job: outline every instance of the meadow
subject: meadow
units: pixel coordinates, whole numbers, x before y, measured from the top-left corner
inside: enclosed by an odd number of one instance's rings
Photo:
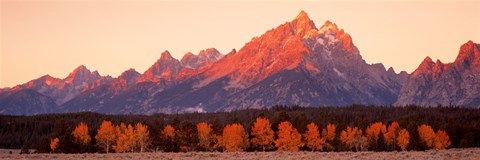
[[[210,159],[306,159],[323,159],[327,160],[334,159],[343,159],[347,160],[356,159],[377,159],[400,160],[410,159],[427,160],[446,160],[450,159],[459,160],[474,160],[480,158],[480,148],[470,148],[466,149],[431,150],[423,151],[417,151],[399,152],[395,151],[391,152],[311,152],[307,151],[295,152],[193,152],[167,153],[163,152],[131,153],[108,153],[110,154],[98,153],[70,154],[50,154],[46,153],[38,154],[19,154],[20,150],[0,150],[0,159],[62,159],[66,160],[73,159],[169,159],[173,160],[178,159],[187,160]],[[12,151],[12,155],[8,152]]]

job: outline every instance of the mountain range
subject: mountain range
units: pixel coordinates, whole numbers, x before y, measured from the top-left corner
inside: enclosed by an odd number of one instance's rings
[[[188,52],[179,60],[172,57],[169,51],[162,52],[159,59],[142,74],[132,69],[127,70],[117,77],[102,76],[96,71],[91,71],[82,65],[77,68],[64,79],[57,78],[46,75],[15,87],[0,89],[0,114],[27,115],[47,113],[81,112],[88,111],[112,114],[138,114],[227,111],[250,108],[263,108],[275,105],[296,105],[317,107],[326,106],[347,106],[352,104],[405,106],[411,104],[425,106],[450,105],[469,107],[480,107],[480,45],[469,41],[461,46],[458,56],[454,62],[446,64],[439,61],[434,62],[428,56],[413,73],[408,74],[404,71],[397,73],[391,67],[387,69],[381,64],[368,64],[361,56],[350,35],[329,20],[318,28],[305,12],[301,11],[294,19],[266,32],[261,36],[253,38],[238,51],[234,49],[230,52],[224,55],[214,48],[210,48],[200,51],[197,55]]]

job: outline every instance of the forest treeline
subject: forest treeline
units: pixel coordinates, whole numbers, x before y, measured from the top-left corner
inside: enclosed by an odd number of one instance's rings
[[[357,151],[370,150],[374,151],[417,150],[455,148],[480,147],[480,109],[475,109],[448,107],[425,108],[412,106],[404,107],[379,107],[355,105],[348,107],[325,107],[315,108],[276,106],[269,109],[251,109],[228,112],[214,113],[193,113],[169,115],[165,114],[145,115],[106,115],[88,112],[82,113],[36,115],[32,116],[18,116],[0,115],[0,148],[32,148],[39,152],[57,152],[68,153],[91,152],[132,152],[155,151],[177,152],[196,151],[274,151],[279,150],[294,151],[298,150],[319,151]]]

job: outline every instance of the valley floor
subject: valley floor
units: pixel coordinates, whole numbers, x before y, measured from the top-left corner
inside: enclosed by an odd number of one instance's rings
[[[201,159],[327,159],[325,160],[334,159],[344,159],[348,160],[355,159],[381,159],[396,160],[419,159],[429,159],[433,160],[452,159],[457,160],[461,159],[472,160],[479,159],[480,155],[480,148],[470,148],[468,149],[453,149],[436,151],[438,150],[421,151],[399,152],[264,152],[243,152],[231,153],[209,152],[198,152],[176,153],[122,153],[100,154],[97,153],[91,154],[20,154],[16,150],[11,154],[7,150],[0,151],[0,159],[66,159],[64,160],[73,159],[154,159],[190,159],[194,160]]]

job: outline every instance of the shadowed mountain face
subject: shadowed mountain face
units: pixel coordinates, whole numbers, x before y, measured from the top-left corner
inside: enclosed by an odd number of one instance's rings
[[[266,32],[259,37],[255,37],[237,52],[235,49],[225,55],[212,48],[200,51],[198,55],[186,53],[181,60],[174,59],[168,51],[163,52],[160,57],[148,70],[141,74],[132,69],[126,71],[116,78],[99,76],[97,71],[91,72],[82,65],[64,79],[53,78],[48,75],[13,88],[0,90],[0,114],[32,114],[56,112],[71,112],[90,111],[113,114],[137,114],[228,111],[239,109],[269,107],[275,105],[330,106],[344,106],[354,104],[382,105],[418,103],[428,105],[416,100],[430,94],[416,94],[418,89],[422,91],[434,88],[431,79],[440,75],[446,75],[447,70],[455,69],[449,77],[460,74],[478,73],[478,45],[469,42],[454,63],[445,65],[426,60],[411,76],[402,71],[398,74],[390,67],[387,71],[382,64],[367,64],[363,59],[349,34],[328,20],[319,29],[303,10],[294,19]],[[49,98],[56,103],[52,105],[46,101],[42,106],[32,102],[29,106],[40,110],[29,112],[19,112],[26,106],[18,104],[12,93],[30,89],[38,94],[28,94],[35,99]],[[454,83],[445,83],[454,86],[464,84],[465,79],[453,79]],[[455,97],[460,97],[467,93],[475,97],[476,92],[463,90]],[[473,90],[479,83],[471,82],[468,87]],[[8,98],[9,108],[20,107],[14,111],[5,107]],[[54,109],[41,109],[46,106]],[[441,72],[431,68],[440,68]]]
[[[476,44],[470,41],[461,46],[459,53],[454,62],[445,64],[438,60],[434,63],[431,58],[427,57],[411,75],[403,87],[399,95],[398,101],[394,104],[399,105],[417,104],[424,106],[451,105],[480,108],[480,44]]]

